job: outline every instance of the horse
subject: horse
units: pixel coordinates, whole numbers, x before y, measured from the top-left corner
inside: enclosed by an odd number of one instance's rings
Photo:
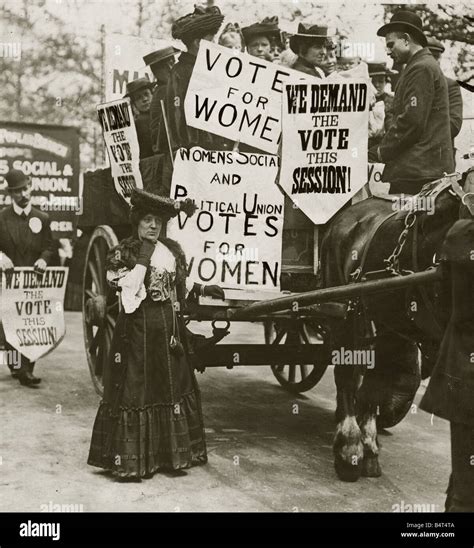
[[[355,360],[335,361],[334,371],[337,393],[336,420],[337,424],[333,446],[335,471],[342,481],[357,481],[360,476],[377,477],[381,475],[377,429],[391,427],[401,421],[410,409],[422,377],[427,377],[435,361],[439,343],[449,316],[449,288],[444,281],[428,287],[392,290],[373,296],[362,297],[349,303],[347,318],[331,332],[330,348],[335,352],[363,356],[360,351],[371,352],[375,360],[372,365]],[[468,195],[472,199],[474,190],[474,169],[463,175],[460,185],[457,176],[449,176],[424,186],[420,193],[406,202],[402,196],[372,197],[340,210],[327,227],[321,245],[321,278],[323,287],[331,287],[369,279],[382,278],[433,268],[447,231],[461,216],[474,215],[473,203],[463,200]],[[421,373],[418,356],[420,349],[422,358]]]

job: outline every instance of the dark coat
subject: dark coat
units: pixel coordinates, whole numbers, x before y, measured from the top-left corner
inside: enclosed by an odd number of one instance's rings
[[[155,88],[152,99],[150,110],[149,126],[153,150],[156,154],[168,152],[168,147],[166,135],[166,131],[164,126],[162,113],[161,100],[165,105],[167,88],[166,84],[158,84]]]
[[[402,72],[396,86],[392,112],[393,120],[379,147],[381,157],[385,167],[382,180],[390,183],[427,182],[442,177],[445,172],[450,173],[454,171],[449,112],[448,92],[446,80],[437,62],[426,47],[413,55]]]
[[[190,148],[194,146],[198,146],[208,150],[217,150],[230,149],[229,145],[230,141],[214,134],[188,126],[186,122],[184,106],[185,99],[196,60],[195,56],[187,52],[183,52],[180,56],[177,63],[172,68],[166,91],[166,95],[165,108],[167,115],[172,145],[172,149],[175,150],[181,147]]]
[[[450,122],[451,138],[454,139],[459,133],[462,126],[463,118],[463,105],[462,96],[459,84],[455,80],[446,77],[448,88],[449,106]]]
[[[433,370],[427,390],[420,404],[420,408],[452,422],[474,426],[474,262],[471,257],[474,246],[474,220],[460,220],[448,232],[444,245],[444,259],[448,261],[451,275],[452,299],[452,313],[442,341],[437,361]]]
[[[44,259],[48,265],[56,258],[57,250],[57,243],[52,237],[50,227],[50,223],[48,214],[32,206],[30,213],[25,220],[16,213],[11,205],[0,212],[0,251],[4,253],[8,256],[15,266],[33,266],[36,260],[40,258]],[[30,219],[37,218],[41,224],[41,229],[36,233],[31,230],[30,225]]]
[[[304,59],[299,56],[291,68],[294,70],[296,70],[312,76],[317,78],[321,78],[321,75],[312,64],[309,63]]]
[[[135,123],[140,151],[140,159],[149,157],[153,155],[152,143],[149,123],[150,117],[149,113],[140,113],[135,120]]]

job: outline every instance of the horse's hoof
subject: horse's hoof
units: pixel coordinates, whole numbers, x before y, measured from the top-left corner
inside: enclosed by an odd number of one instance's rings
[[[338,477],[341,481],[350,482],[355,482],[360,478],[362,469],[361,463],[355,464],[349,463],[342,458],[338,455],[335,455],[334,464],[336,473]]]
[[[364,477],[381,477],[381,468],[379,464],[378,457],[377,455],[371,455],[369,456],[365,456],[362,462],[362,468],[361,472]]]

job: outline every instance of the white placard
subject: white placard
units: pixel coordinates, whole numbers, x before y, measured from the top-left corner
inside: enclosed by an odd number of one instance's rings
[[[68,267],[48,267],[43,275],[35,274],[33,267],[15,267],[12,271],[2,272],[2,283],[0,305],[0,311],[6,340],[18,352],[32,361],[36,361],[57,347],[65,335],[64,304],[64,299],[68,274]]]
[[[285,97],[283,103],[282,132],[282,163],[279,184],[298,207],[316,224],[324,224],[367,183],[368,115],[369,107],[367,79],[341,79],[337,81],[320,81],[316,83],[305,83],[293,81],[285,83]]]
[[[225,288],[272,290],[279,290],[281,267],[284,196],[275,182],[278,169],[278,157],[269,155],[235,153],[224,151],[208,151],[197,147],[190,150],[180,149],[176,154],[171,189],[171,197],[177,199],[188,197],[194,199],[199,209],[190,219],[182,213],[168,223],[167,234],[181,244],[185,252],[190,269],[190,279],[203,284],[217,284]]]
[[[169,46],[169,43],[159,43],[155,41],[147,40],[141,37],[113,33],[106,36],[105,41],[105,50],[104,59],[105,73],[104,92],[106,101],[111,101],[123,98],[126,92],[126,84],[141,77],[148,77],[151,81],[154,79],[149,67],[146,67],[142,57],[158,49]]]
[[[185,116],[188,125],[236,141],[250,145],[272,154],[277,154],[280,139],[283,91],[283,83],[290,75],[294,80],[319,81],[297,71],[202,40],[185,99]]]
[[[129,97],[102,104],[97,106],[99,120],[102,127],[103,135],[107,150],[116,192],[129,203],[131,192],[135,187],[144,188],[139,167],[140,151],[134,120]]]

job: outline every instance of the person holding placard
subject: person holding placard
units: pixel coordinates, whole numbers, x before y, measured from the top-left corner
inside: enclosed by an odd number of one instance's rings
[[[57,257],[57,243],[53,239],[51,234],[49,217],[47,213],[36,208],[31,205],[31,182],[29,177],[19,170],[11,169],[5,177],[8,184],[8,191],[11,198],[12,204],[0,212],[0,270],[8,270],[17,267],[33,266],[37,272],[42,273]],[[21,385],[33,387],[40,383],[41,379],[33,375],[34,363],[22,355],[20,368],[16,369],[12,364],[8,364],[14,378],[18,379]],[[17,352],[10,344],[5,343],[7,350]]]
[[[187,279],[187,265],[183,251],[176,241],[160,236],[161,229],[169,219],[182,212],[191,217],[196,208],[192,200],[177,201],[134,188],[131,197],[130,219],[134,233],[109,252],[107,260],[107,280],[120,294],[122,307],[115,327],[109,361],[104,370],[104,395],[97,413],[93,429],[88,464],[108,470],[117,478],[138,480],[152,476],[157,470],[176,471],[207,462],[207,456],[199,388],[189,358],[191,340],[179,313],[185,305],[185,299],[199,295],[224,298],[224,292],[219,286],[194,284]]]
[[[134,113],[134,118],[137,135],[140,151],[140,159],[148,157],[153,155],[152,143],[150,129],[150,110],[153,94],[154,84],[147,79],[143,77],[128,83],[126,88],[127,90],[125,97],[130,97]]]
[[[301,22],[298,27],[298,32],[290,38],[290,47],[292,51],[298,55],[298,57],[292,68],[299,71],[317,78],[324,78],[326,75],[323,68],[328,63],[328,47],[331,48],[330,38],[328,35],[328,27],[315,25],[307,26]]]
[[[147,66],[149,66],[155,78],[155,87],[150,107],[149,126],[153,151],[156,153],[163,153],[167,151],[167,147],[166,136],[164,130],[160,135],[160,128],[163,124],[163,114],[161,102],[164,102],[166,94],[166,88],[172,68],[175,63],[175,55],[180,51],[172,46],[162,48],[144,56],[143,60]]]
[[[189,148],[197,146],[211,150],[226,148],[224,139],[210,133],[187,126],[184,108],[184,102],[195,63],[201,40],[212,40],[219,30],[224,18],[217,6],[207,8],[195,7],[194,12],[180,18],[173,23],[171,31],[172,37],[183,42],[187,50],[180,55],[177,63],[172,68],[166,91],[165,106],[167,116],[169,147],[173,152],[181,147]],[[159,131],[167,131],[163,124]]]

